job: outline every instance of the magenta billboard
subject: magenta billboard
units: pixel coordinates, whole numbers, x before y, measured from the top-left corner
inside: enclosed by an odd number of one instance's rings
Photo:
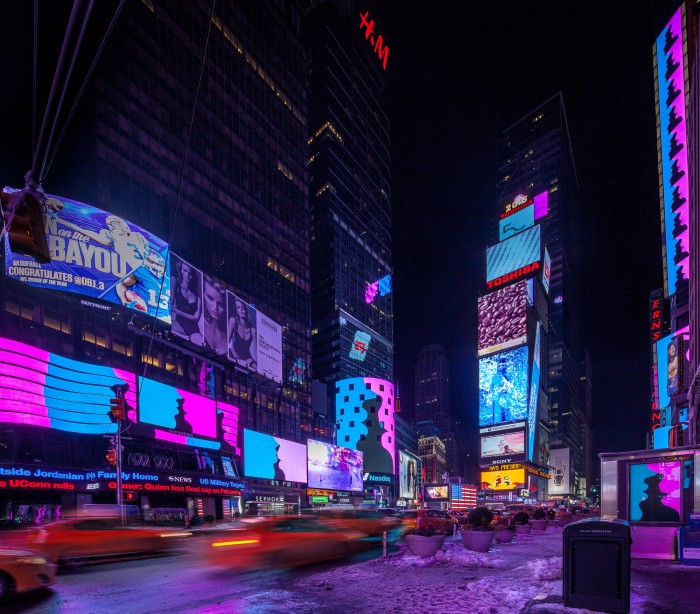
[[[679,281],[689,279],[690,234],[689,207],[688,147],[687,132],[687,106],[688,84],[687,47],[685,20],[685,5],[682,3],[656,40],[654,49],[658,136],[658,153],[660,170],[660,181],[664,286],[666,296],[675,295]]]

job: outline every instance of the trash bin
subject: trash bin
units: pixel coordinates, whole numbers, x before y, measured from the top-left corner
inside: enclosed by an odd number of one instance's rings
[[[695,513],[691,513],[688,518],[688,522],[687,526],[683,526],[678,528],[679,534],[678,546],[679,552],[679,560],[682,564],[689,565],[700,565],[700,514]]]
[[[630,612],[630,590],[631,538],[629,522],[617,519],[609,520],[594,517],[569,524],[565,527],[563,537],[563,561],[564,571],[563,582],[564,606],[625,614]]]

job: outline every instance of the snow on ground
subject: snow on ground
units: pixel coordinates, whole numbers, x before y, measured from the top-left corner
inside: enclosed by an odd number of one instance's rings
[[[296,584],[300,589],[326,593],[329,601],[337,600],[340,612],[380,612],[390,614],[452,613],[461,612],[472,614],[553,613],[588,614],[590,610],[563,607],[562,527],[551,527],[544,531],[533,531],[528,535],[517,535],[510,544],[494,544],[488,554],[465,550],[458,536],[456,544],[448,541],[435,557],[412,556],[401,543],[401,550],[386,557],[324,571],[298,580]],[[644,604],[644,599],[632,593],[631,612],[651,612]]]

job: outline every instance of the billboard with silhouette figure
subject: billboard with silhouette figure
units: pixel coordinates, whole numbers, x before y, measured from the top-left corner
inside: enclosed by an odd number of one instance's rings
[[[629,520],[635,522],[680,522],[682,517],[682,469],[680,460],[633,464],[629,468]]]

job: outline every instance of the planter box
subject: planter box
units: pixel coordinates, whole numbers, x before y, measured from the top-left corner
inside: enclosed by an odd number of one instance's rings
[[[548,525],[548,520],[546,519],[542,519],[534,520],[534,519],[530,521],[530,525],[531,525],[533,529],[543,531],[545,531]]]
[[[470,550],[480,552],[487,552],[493,542],[495,531],[489,530],[484,531],[474,530],[462,530],[460,533],[464,547]]]
[[[496,542],[503,543],[510,543],[515,535],[515,530],[500,530],[499,531],[495,531],[494,538]]]
[[[429,537],[416,535],[407,535],[404,539],[411,554],[418,556],[434,556],[438,550],[442,548],[445,539],[445,535],[438,535]]]
[[[532,526],[528,524],[529,525],[515,525],[515,530],[516,534],[528,534],[532,531]]]

